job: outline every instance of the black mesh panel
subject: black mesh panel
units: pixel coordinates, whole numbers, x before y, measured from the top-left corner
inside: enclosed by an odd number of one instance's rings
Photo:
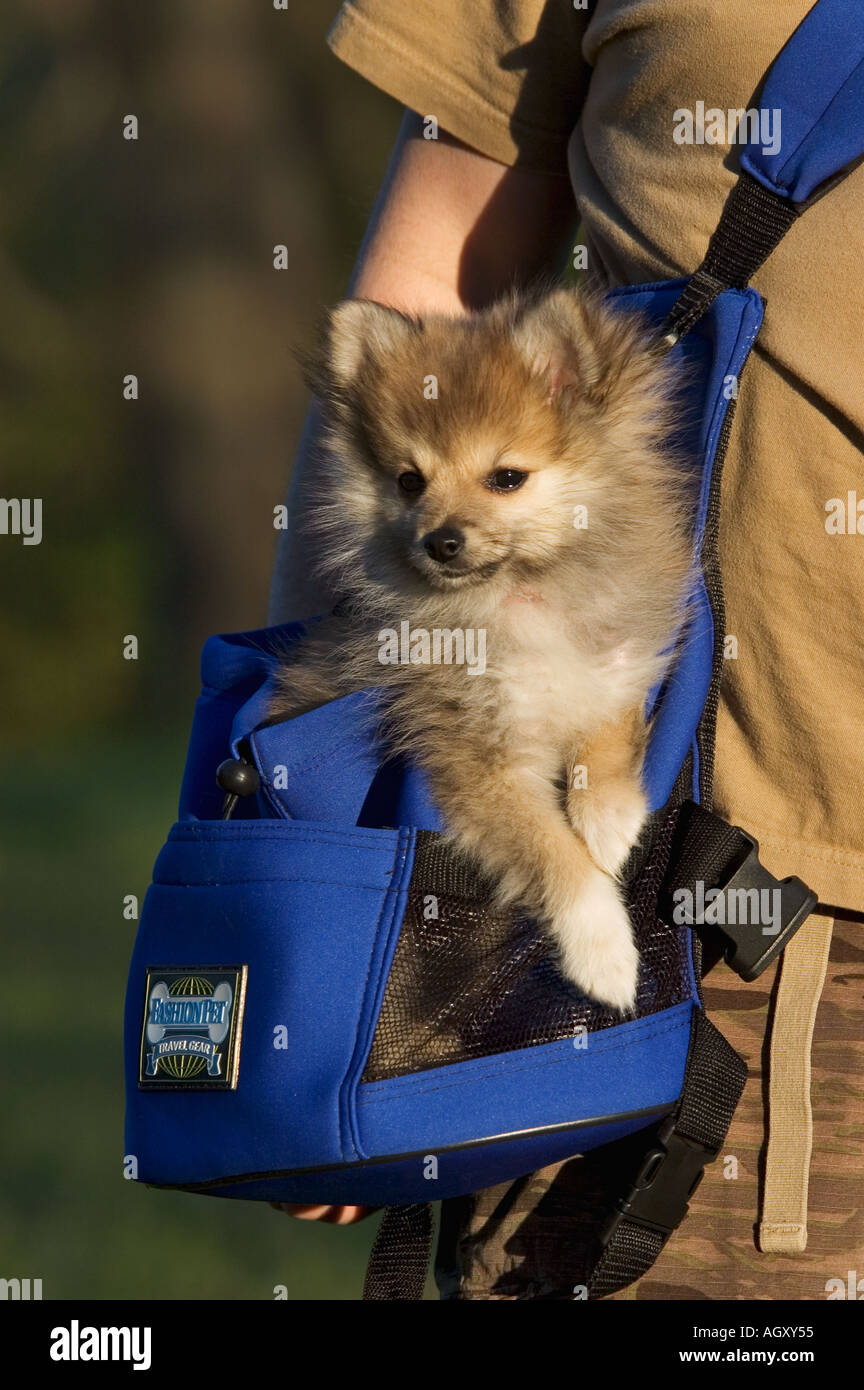
[[[594,1032],[621,1023],[621,1015],[583,996],[561,977],[545,933],[531,920],[489,910],[489,888],[465,861],[458,859],[435,833],[419,832],[406,911],[363,1081],[377,1080],[574,1036],[578,1027]],[[642,1017],[682,1002],[688,995],[682,934],[659,920],[655,906],[666,867],[677,812],[669,809],[657,817],[639,859],[639,871],[629,905],[642,961],[636,1011]]]

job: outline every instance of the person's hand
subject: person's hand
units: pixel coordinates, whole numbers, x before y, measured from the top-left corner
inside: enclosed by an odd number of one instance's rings
[[[284,1203],[274,1203],[269,1204],[275,1209],[302,1220],[320,1221],[326,1224],[346,1225],[354,1224],[374,1212],[378,1208],[361,1206],[340,1205],[323,1205]]]

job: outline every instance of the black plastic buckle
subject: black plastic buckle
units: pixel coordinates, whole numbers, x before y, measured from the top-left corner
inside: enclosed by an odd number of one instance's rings
[[[780,952],[817,905],[817,896],[803,881],[794,876],[780,880],[766,870],[758,858],[759,846],[755,838],[740,828],[735,827],[747,845],[747,851],[728,879],[718,887],[719,892],[691,924],[714,926],[727,940],[723,957],[742,979],[752,982]],[[739,904],[745,904],[744,921],[737,920]],[[754,921],[749,906],[755,901],[757,908]],[[770,894],[769,910],[765,912],[765,894]]]
[[[758,840],[740,827],[730,827],[719,820],[725,831],[734,830],[739,842],[739,849],[724,877],[707,884],[696,883],[696,893],[674,887],[674,871],[664,888],[659,905],[660,914],[671,924],[714,928],[724,940],[724,958],[742,979],[752,982],[779,953],[817,905],[817,896],[802,880],[793,876],[780,880],[766,870],[760,861]],[[683,805],[681,825],[687,835],[689,824],[686,815],[690,802]]]
[[[715,1160],[719,1153],[719,1148],[710,1147],[676,1132],[673,1116],[662,1125],[652,1146],[644,1156],[638,1173],[626,1196],[618,1201],[614,1212],[600,1233],[600,1245],[605,1249],[622,1221],[629,1221],[668,1237],[681,1224],[688,1212],[689,1201],[702,1179],[706,1165]]]

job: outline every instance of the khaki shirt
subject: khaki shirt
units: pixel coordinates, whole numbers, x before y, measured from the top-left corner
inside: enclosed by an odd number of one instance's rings
[[[752,282],[767,302],[765,323],[744,375],[723,478],[720,542],[728,629],[738,653],[726,661],[718,720],[715,809],[757,836],[765,864],[777,875],[799,874],[818,892],[821,902],[859,912],[864,906],[864,535],[829,533],[830,502],[856,490],[864,500],[864,345],[860,339],[864,304],[864,166],[802,216]],[[613,285],[689,275],[699,263],[736,176],[737,156],[730,144],[678,144],[673,137],[677,110],[753,108],[763,72],[813,4],[808,0],[596,0],[591,17],[565,0],[443,0],[427,7],[398,0],[350,0],[340,10],[327,41],[338,56],[382,89],[491,158],[572,179],[590,271]]]

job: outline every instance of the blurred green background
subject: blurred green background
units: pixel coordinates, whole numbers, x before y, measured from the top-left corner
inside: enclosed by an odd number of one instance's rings
[[[264,1205],[154,1192],[123,1180],[121,1024],[125,976],[136,924],[122,916],[125,895],[144,897],[153,860],[174,814],[202,642],[209,633],[263,624],[275,541],[271,509],[282,500],[307,401],[290,349],[309,340],[322,305],[341,297],[402,114],[397,106],[335,60],[323,41],[339,0],[291,0],[287,10],[230,0],[6,0],[0,26],[0,495],[43,498],[43,543],[0,535],[0,722],[5,732],[0,775],[0,908],[3,924],[2,1013],[3,1112],[0,1199],[0,1277],[42,1278],[44,1298],[269,1299],[280,1284],[292,1299],[357,1299],[375,1222],[343,1230],[292,1221]],[[123,399],[123,377],[138,376],[138,400]],[[123,120],[138,117],[138,141],[123,139]],[[288,270],[272,267],[276,244],[287,246]],[[123,659],[124,637],[139,640],[138,660]]]

